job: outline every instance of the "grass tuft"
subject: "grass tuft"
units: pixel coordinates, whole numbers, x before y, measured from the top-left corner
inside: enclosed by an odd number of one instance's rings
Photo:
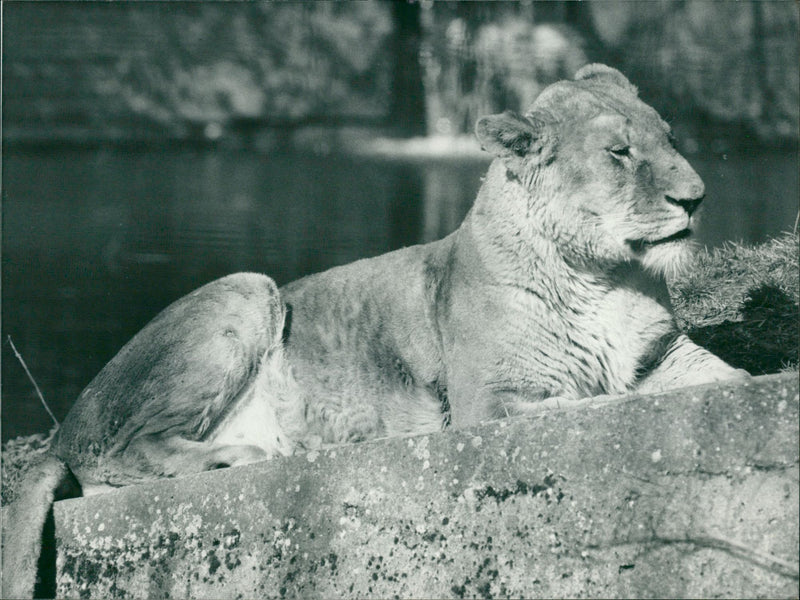
[[[695,342],[716,354],[734,366],[748,370],[753,376],[798,369],[798,348],[800,344],[800,242],[797,233],[787,232],[764,244],[756,246],[730,243],[713,251],[700,253],[689,273],[670,282],[671,295],[679,325]]]
[[[13,438],[2,445],[2,479],[0,493],[3,507],[13,501],[16,495],[16,490],[22,478],[29,469],[41,459],[48,450],[59,427],[55,425],[47,434],[43,433]]]

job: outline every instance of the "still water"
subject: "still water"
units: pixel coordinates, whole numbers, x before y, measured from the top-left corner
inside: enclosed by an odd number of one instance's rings
[[[48,430],[51,423],[5,339],[11,335],[57,418],[62,419],[80,391],[125,342],[167,304],[205,282],[228,273],[245,270],[269,273],[279,285],[304,275],[408,245],[437,239],[454,230],[470,206],[488,163],[477,160],[366,160],[362,158],[292,154],[266,155],[243,151],[185,150],[137,151],[82,149],[24,150],[11,148],[3,152],[2,321],[2,439]],[[690,159],[708,186],[700,242],[716,247],[729,239],[759,243],[793,226],[798,212],[798,165],[796,152]]]

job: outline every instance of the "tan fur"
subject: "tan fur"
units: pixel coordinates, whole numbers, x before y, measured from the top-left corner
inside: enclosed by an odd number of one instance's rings
[[[702,180],[668,142],[669,128],[620,72],[601,65],[588,65],[572,80],[547,87],[523,118],[509,113],[481,118],[475,129],[482,146],[496,156],[471,211],[457,232],[435,243],[411,247],[304,278],[277,291],[269,277],[239,273],[211,283],[171,305],[130,341],[81,394],[60,430],[48,463],[55,471],[35,474],[27,480],[10,522],[4,522],[4,553],[14,568],[4,573],[3,589],[29,593],[38,547],[30,547],[41,531],[57,481],[70,468],[86,493],[156,478],[246,463],[306,448],[385,436],[430,432],[519,412],[531,412],[594,395],[659,390],[743,375],[678,333],[663,275],[680,269],[690,252],[691,214],[704,193]]]
[[[408,248],[313,275],[282,288],[281,295],[292,313],[286,353],[307,400],[308,428],[328,443],[440,429],[448,419],[459,426],[528,409],[547,398],[570,399],[707,382],[743,375],[678,334],[663,276],[681,270],[691,252],[692,212],[705,192],[702,180],[670,144],[668,125],[636,96],[636,88],[619,72],[603,65],[588,65],[571,80],[548,87],[522,118],[510,113],[482,118],[475,129],[483,147],[496,156],[470,213],[456,233],[436,243]]]

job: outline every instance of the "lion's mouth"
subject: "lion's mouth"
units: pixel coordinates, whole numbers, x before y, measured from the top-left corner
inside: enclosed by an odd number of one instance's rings
[[[648,248],[668,243],[685,239],[692,235],[691,229],[686,228],[669,236],[653,240],[637,239],[639,240],[627,240],[627,242],[635,252],[642,252]]]

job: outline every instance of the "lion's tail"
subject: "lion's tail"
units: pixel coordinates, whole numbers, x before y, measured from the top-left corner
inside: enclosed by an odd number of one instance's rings
[[[66,464],[49,452],[42,461],[31,467],[20,483],[16,496],[12,503],[2,509],[2,598],[55,597],[55,549],[54,528],[46,526],[52,522],[52,508],[54,500],[68,494],[67,490],[76,484]]]

